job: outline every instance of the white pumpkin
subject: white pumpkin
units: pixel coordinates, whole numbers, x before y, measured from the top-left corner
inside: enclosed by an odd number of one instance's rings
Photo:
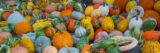
[[[133,28],[131,27],[136,27],[141,28],[143,23],[142,19],[141,18],[137,18],[135,17],[131,19],[129,25],[129,29]]]
[[[102,15],[102,10],[98,9],[96,9],[92,11],[91,16],[92,17],[98,18],[99,17]]]
[[[67,47],[60,49],[58,53],[79,53],[79,49],[72,47],[65,48]]]
[[[108,6],[104,4],[105,5],[101,5],[99,8],[102,12],[102,16],[107,16],[109,12],[109,7]]]
[[[84,27],[80,26],[76,28],[75,33],[76,37],[78,38],[82,37],[86,35],[86,31]]]
[[[136,6],[132,8],[128,14],[127,19],[131,19],[135,17],[142,18],[144,14],[144,9],[140,6]]]

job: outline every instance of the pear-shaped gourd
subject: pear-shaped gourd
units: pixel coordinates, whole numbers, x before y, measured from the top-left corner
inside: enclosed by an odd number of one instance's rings
[[[108,6],[104,4],[105,5],[101,5],[99,8],[102,12],[102,16],[107,16],[109,12],[109,7]]]
[[[135,17],[141,18],[142,16],[143,18],[144,13],[144,9],[140,6],[136,6],[132,8],[128,14],[127,19],[131,19]]]
[[[129,29],[133,28],[131,27],[136,27],[141,28],[143,23],[142,19],[140,18],[135,17],[131,19],[129,25]]]

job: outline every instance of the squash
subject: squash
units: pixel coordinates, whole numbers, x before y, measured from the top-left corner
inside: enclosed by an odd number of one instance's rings
[[[20,41],[20,38],[14,37],[7,37],[5,40],[5,45],[9,46],[11,48],[16,46],[16,43],[17,45]]]
[[[154,9],[159,12],[160,12],[160,4],[159,6],[160,2],[160,1],[157,1],[154,5]]]
[[[71,33],[74,43],[74,46],[77,45],[77,44],[81,38],[77,38],[74,33]]]
[[[54,36],[52,41],[54,46],[59,50],[60,49],[66,46],[64,46],[65,43],[68,47],[72,47],[73,45],[73,39],[69,32],[65,31],[61,31],[63,32],[57,32]]]
[[[22,47],[14,47],[12,48],[11,49],[11,53],[29,53],[29,52],[26,48]]]
[[[122,12],[125,10],[126,4],[127,4],[129,0],[115,0],[113,4],[113,5],[117,5],[120,9],[121,13]],[[122,1],[123,1],[123,2],[122,3]]]
[[[93,6],[87,6],[87,7],[84,12],[86,16],[91,16],[92,11],[94,10]]]
[[[40,14],[41,12],[39,8],[33,8],[35,9],[31,12],[36,15],[36,14]]]
[[[153,8],[154,6],[154,0],[140,0],[140,1],[139,5],[143,7],[144,10],[148,10]],[[146,4],[150,4],[151,5],[146,5]]]
[[[103,4],[104,2],[104,0],[93,0],[93,3],[96,4]]]
[[[102,31],[98,33],[95,37],[94,43],[97,43],[101,41],[101,40],[105,40],[104,36],[105,38],[105,36],[109,36],[107,32],[103,31]]]
[[[73,13],[73,9],[72,6],[68,6],[64,9],[72,11]]]
[[[130,20],[126,19],[121,21],[120,21],[117,26],[117,29],[122,32],[123,32],[128,29],[128,27]]]
[[[141,37],[142,40],[151,41],[151,40],[158,41],[159,39],[159,34],[155,31],[146,31],[145,33],[144,31]]]
[[[58,53],[79,53],[79,49],[72,47],[65,48],[67,47],[60,49]]]
[[[130,12],[131,9],[137,5],[138,4],[134,1],[129,1],[126,5],[126,11],[127,13]]]
[[[31,25],[27,22],[23,21],[18,23],[15,25],[15,28],[16,34],[20,37],[24,34],[31,32],[32,32]],[[25,27],[25,28],[24,29],[24,27]]]
[[[80,50],[82,50],[83,47],[87,45],[89,45],[89,38],[86,36],[84,36],[84,37],[80,39],[81,40],[77,43],[76,47]]]
[[[43,53],[58,53],[58,50],[53,46],[47,46],[43,51]]]
[[[102,10],[98,9],[96,9],[92,11],[91,16],[91,17],[100,18],[98,17],[102,16]]]
[[[101,5],[102,4],[94,4],[93,7],[94,9],[98,9]]]
[[[38,53],[42,53],[45,48],[50,45],[51,45],[51,42],[49,38],[45,36],[39,36],[35,41],[36,52]]]
[[[81,25],[84,27],[88,27],[86,26],[91,23],[92,19],[91,17],[87,16],[87,17],[82,19],[81,21]]]
[[[74,19],[70,19],[68,24],[67,25],[67,30],[73,32],[75,31],[75,25],[73,24],[77,21]]]
[[[143,30],[146,31],[154,30],[156,27],[157,23],[155,19],[153,18],[150,18],[146,19],[143,23]]]
[[[105,17],[102,21],[102,29],[107,32],[112,32],[114,29],[114,23],[111,17]],[[107,21],[107,22],[106,23],[106,21]]]
[[[90,30],[89,29],[91,30],[89,36],[88,34],[89,40],[89,41],[93,41],[94,39],[94,29],[92,24],[91,23],[87,25],[86,30]]]
[[[28,37],[31,41],[32,39],[33,44],[34,43],[36,38],[36,34],[34,33],[26,33],[28,34],[23,34],[21,38],[22,39],[26,37]]]
[[[82,12],[73,11],[72,13],[72,17],[75,19],[81,20],[81,19],[85,17],[86,16],[81,13]]]
[[[0,49],[0,53],[11,53],[11,50],[9,46],[2,46]]]
[[[140,18],[142,18],[144,14],[144,9],[140,6],[136,6],[132,8],[128,14],[127,19],[131,19],[135,17]]]
[[[91,48],[91,46],[89,45],[87,45],[83,47],[81,51],[81,53],[90,52]]]
[[[159,14],[159,13],[153,10],[146,10],[144,16],[142,18],[143,21],[148,18],[151,17],[157,20],[158,20],[160,15]]]
[[[67,16],[71,18],[72,16],[72,11],[68,10],[64,10],[66,11],[63,11],[60,13],[60,17]]]
[[[86,29],[85,28],[81,26],[77,26],[76,30],[75,31],[75,36],[78,38],[80,38],[86,35]]]
[[[113,4],[115,0],[105,0],[104,3],[107,4],[111,4],[112,5]]]
[[[20,41],[20,46],[25,47],[29,52],[30,53],[34,53],[35,52],[35,48],[33,43],[31,39],[30,41],[30,39],[26,37],[24,38]]]
[[[132,27],[129,32],[129,36],[136,38],[138,41],[140,38],[141,32],[140,28],[136,27]]]
[[[13,36],[10,34],[12,33],[6,32],[1,32],[0,35],[0,43],[3,44],[4,43],[6,38],[9,37]]]
[[[56,29],[52,27],[51,28],[50,30],[50,28],[46,28],[44,31],[45,35],[49,38],[51,38],[52,34],[52,33],[51,29],[54,31],[54,35],[56,33]]]
[[[98,8],[102,11],[102,16],[107,16],[109,13],[109,7],[106,5],[102,5]]]
[[[109,12],[111,16],[115,15],[119,15],[120,14],[120,10],[118,6],[113,6],[108,10],[111,12]]]
[[[131,19],[129,25],[129,29],[133,28],[131,27],[136,27],[141,28],[143,23],[142,19],[140,18],[135,17]]]
[[[123,33],[118,30],[114,30],[109,34],[112,35],[110,34],[115,34],[119,36],[123,36]]]
[[[160,51],[159,52],[160,46],[159,48],[160,44],[158,41],[145,41],[145,43],[143,45],[142,53],[159,53]]]
[[[15,12],[9,16],[7,20],[7,23],[11,23],[11,24],[15,25],[20,22],[22,21],[26,21],[26,22],[28,21],[24,18],[23,14],[22,16],[19,12]]]
[[[122,20],[119,15],[113,15],[112,18],[113,19],[115,28],[116,28],[118,23]]]
[[[103,31],[104,30],[100,27],[98,28],[97,28],[94,34],[95,34],[95,38],[96,36],[99,32]]]
[[[97,18],[93,17],[92,19],[92,23],[95,28],[96,28],[100,27],[99,20]]]

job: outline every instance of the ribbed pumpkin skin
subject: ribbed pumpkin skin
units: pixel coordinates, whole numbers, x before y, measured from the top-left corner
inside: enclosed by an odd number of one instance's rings
[[[118,25],[117,24],[117,29],[122,32],[124,32],[128,27],[130,20],[126,19],[121,21],[120,21]]]
[[[113,5],[117,5],[120,9],[120,12],[123,12],[125,8],[127,3],[128,3],[129,0],[115,0]]]
[[[159,12],[160,12],[160,1],[156,2],[154,5],[154,9]]]
[[[20,22],[15,25],[15,28],[16,34],[20,37],[24,34],[31,32],[32,32],[31,25],[28,23],[24,21]]]
[[[143,17],[142,18],[143,21],[146,19],[151,17],[156,19],[157,21],[159,17],[159,13],[153,10],[146,10]]]
[[[160,49],[159,51],[160,48],[160,45],[158,41],[145,41],[145,43],[143,45],[142,53],[160,53]]]
[[[102,29],[107,32],[112,32],[114,29],[114,23],[111,17],[105,17],[107,18],[103,18],[102,23]]]
[[[144,10],[148,10],[153,8],[154,4],[154,0],[140,0],[139,6],[140,4],[141,8],[142,6]],[[148,4],[150,5],[145,5]]]
[[[159,34],[155,31],[146,31],[145,33],[144,31],[141,38],[144,40],[148,41],[152,41],[154,37],[154,41],[158,41],[159,39]]]
[[[57,32],[54,36],[52,41],[54,46],[59,50],[60,49],[64,47],[65,47],[65,43],[68,47],[72,47],[73,45],[73,39],[71,35],[68,33],[70,32],[64,31],[63,30],[62,34],[59,32]]]

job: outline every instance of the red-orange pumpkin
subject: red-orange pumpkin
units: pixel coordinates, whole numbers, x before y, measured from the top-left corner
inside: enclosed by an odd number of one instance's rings
[[[121,12],[123,12],[126,7],[126,3],[127,4],[129,0],[115,0],[113,5],[117,5],[120,9]]]
[[[97,9],[102,5],[100,4],[94,4],[93,8],[96,9]]]
[[[76,31],[75,30],[74,22],[75,24],[76,20],[74,19],[70,19],[68,25],[67,24],[67,29],[72,32]]]
[[[10,12],[6,12],[2,15],[3,19],[7,20],[5,19],[9,19],[7,18],[12,14]]]
[[[119,15],[120,13],[120,8],[119,10],[118,6],[114,6],[110,8],[109,12],[111,16],[114,15]]]
[[[153,10],[146,10],[144,13],[144,17],[143,15],[142,20],[144,20],[151,17],[156,19],[157,21],[159,18],[159,13]]]
[[[145,31],[147,32],[143,32],[141,39],[148,41],[153,41],[151,40],[158,41],[159,39],[159,34],[155,31]]]
[[[140,1],[139,5],[145,10],[152,9],[154,6],[154,0],[140,0]],[[150,5],[147,5],[148,4]]]

